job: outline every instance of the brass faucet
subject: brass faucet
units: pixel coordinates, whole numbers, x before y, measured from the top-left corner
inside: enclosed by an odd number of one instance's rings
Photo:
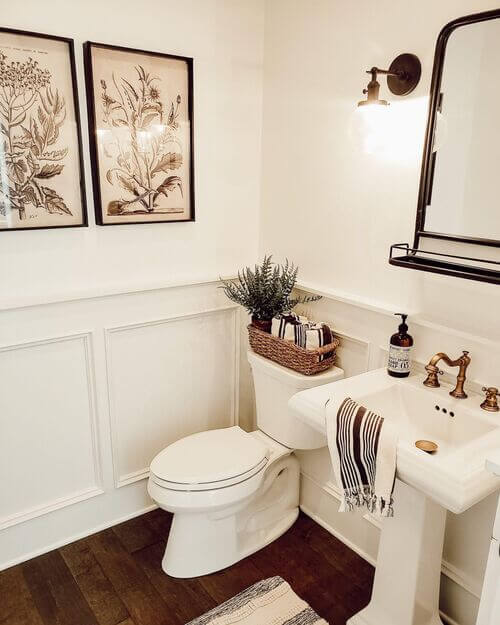
[[[457,377],[457,382],[456,386],[449,394],[456,398],[463,399],[467,398],[467,394],[465,393],[463,388],[466,380],[466,370],[471,361],[468,351],[463,351],[463,355],[455,360],[451,360],[445,353],[439,352],[433,356],[425,368],[428,374],[428,375],[423,384],[426,386],[433,388],[438,388],[440,385],[437,375],[444,373],[436,366],[438,362],[442,360],[451,367],[459,366],[459,371]]]

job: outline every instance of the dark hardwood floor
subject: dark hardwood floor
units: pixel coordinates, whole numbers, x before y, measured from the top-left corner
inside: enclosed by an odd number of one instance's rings
[[[348,618],[368,603],[373,579],[373,568],[343,544],[302,513],[297,522],[287,533],[267,547],[226,570],[207,576],[186,580],[176,580],[165,575],[160,566],[170,525],[170,516],[159,509],[149,513],[65,546],[0,573],[0,625],[183,625],[257,581],[270,576],[281,575],[330,625],[344,625]]]

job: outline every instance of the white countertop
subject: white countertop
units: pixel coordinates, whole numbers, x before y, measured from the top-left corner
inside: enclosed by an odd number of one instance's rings
[[[500,476],[500,448],[487,457],[486,462],[486,468],[493,473]]]

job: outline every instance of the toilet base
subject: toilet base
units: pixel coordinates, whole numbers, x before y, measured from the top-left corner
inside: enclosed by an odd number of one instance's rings
[[[295,522],[299,513],[299,508],[292,510],[278,523],[271,528],[262,541],[256,542],[243,551],[232,550],[227,554],[227,544],[221,545],[216,541],[206,543],[202,546],[203,552],[194,555],[185,550],[183,556],[168,548],[168,543],[162,562],[162,570],[171,577],[180,578],[190,578],[210,574],[228,567],[268,545],[287,531]],[[170,544],[178,547],[182,544],[177,536]],[[174,530],[175,517],[170,531]],[[189,550],[194,548],[191,540]]]
[[[299,509],[299,463],[295,456],[290,454],[271,463],[266,470],[261,487],[250,498],[228,510],[187,513],[175,513],[161,567],[168,575],[178,578],[189,578],[209,574],[228,567],[264,547],[280,536],[290,528],[298,517]]]

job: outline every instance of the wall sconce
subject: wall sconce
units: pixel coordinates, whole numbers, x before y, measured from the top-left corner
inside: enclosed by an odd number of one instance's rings
[[[413,91],[419,82],[421,74],[421,64],[417,56],[409,53],[405,53],[396,57],[391,64],[388,70],[384,70],[376,67],[373,67],[365,73],[371,74],[371,79],[363,93],[367,95],[366,100],[362,100],[358,102],[358,107],[369,105],[388,106],[389,102],[379,98],[380,84],[377,79],[379,74],[387,75],[387,85],[392,93],[399,96],[407,95]]]

